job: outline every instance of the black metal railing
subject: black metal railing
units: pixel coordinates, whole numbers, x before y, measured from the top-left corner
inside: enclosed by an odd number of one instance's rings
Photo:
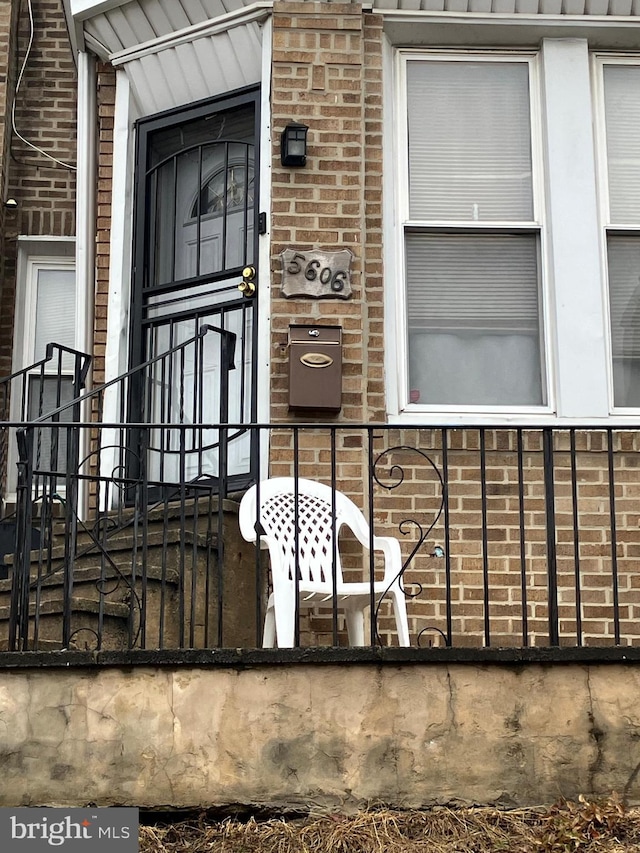
[[[48,607],[60,613],[61,630],[59,642],[67,648],[78,630],[72,627],[78,544],[85,537],[84,554],[97,546],[102,564],[97,590],[108,581],[105,566],[122,575],[95,531],[79,522],[87,516],[96,517],[113,542],[116,535],[134,526],[163,492],[165,501],[179,496],[184,507],[189,480],[197,490],[202,479],[211,491],[219,491],[218,481],[227,483],[228,442],[237,436],[211,428],[206,431],[191,428],[195,417],[203,412],[204,400],[214,392],[206,380],[207,357],[218,364],[218,421],[225,422],[229,411],[229,371],[234,368],[235,333],[205,324],[196,334],[112,380],[50,410],[17,429],[16,539],[8,637],[9,647],[27,649],[39,643],[39,614],[43,597],[43,583],[56,586],[55,599],[49,596]],[[180,426],[178,430],[122,424],[133,408],[151,420],[158,410]],[[45,460],[33,452],[36,439],[43,430],[52,432],[51,452]],[[93,629],[100,648],[105,614],[114,610],[103,595],[97,596],[99,629]],[[38,560],[34,568],[32,535],[35,507],[42,507],[39,520],[40,540]],[[133,569],[126,594],[130,604],[136,599],[137,541],[132,541]],[[134,630],[130,618],[127,641],[131,647],[146,633],[145,619]],[[210,331],[216,333],[215,354],[207,351],[205,338]],[[114,419],[114,427],[106,431],[103,422],[106,410]],[[80,411],[89,412],[94,424],[80,423]],[[163,401],[168,396],[178,402],[169,412]],[[31,600],[30,589],[36,589],[35,600]],[[96,608],[90,600],[82,606]]]
[[[51,410],[61,410],[53,418],[54,423],[81,421],[81,409],[77,402],[85,385],[92,359],[89,355],[54,342],[46,345],[44,357],[24,368],[0,379],[0,579],[8,577],[8,566],[5,561],[5,555],[14,553],[17,529],[15,502],[8,502],[7,497],[16,492],[17,452],[14,432],[3,425],[10,421],[24,422],[38,419]],[[33,432],[31,452],[34,470],[50,467],[66,456],[66,433],[42,424]],[[36,545],[39,538],[39,526],[22,533],[30,544]]]
[[[53,342],[46,345],[43,358],[7,376],[0,379],[0,506],[4,500],[9,448],[8,436],[1,425],[9,420],[24,422],[37,419],[50,411],[60,409],[56,420],[80,421],[80,412],[76,402],[84,388],[91,362],[92,356]],[[52,436],[46,428],[42,427],[37,434],[35,450],[42,459],[47,453],[57,456],[57,449],[51,446],[51,438],[57,439],[57,432]]]
[[[401,559],[397,573],[405,598],[413,648],[592,647],[640,645],[640,586],[636,569],[640,551],[640,431],[631,428],[451,427],[434,428],[381,425],[331,425],[155,423],[57,423],[48,428],[66,434],[67,461],[56,470],[38,470],[32,446],[37,424],[9,424],[20,429],[19,537],[4,595],[12,595],[8,622],[0,628],[0,641],[10,650],[58,648],[127,649],[251,648],[261,645],[272,583],[267,550],[260,551],[240,534],[237,508],[248,483],[249,455],[263,478],[293,476],[295,522],[288,552],[292,560],[294,646],[338,646],[350,643],[338,584],[343,581],[364,584],[368,599],[365,646],[398,645],[398,632],[390,594],[376,593],[384,569],[373,551],[374,537],[393,537],[400,543]],[[330,486],[329,538],[319,565],[326,592],[309,602],[301,578],[302,548],[318,549],[303,530],[303,478]],[[365,547],[352,535],[337,536],[338,492],[350,497],[365,517]],[[28,539],[37,482],[40,502],[58,502],[62,513],[50,513],[37,545]],[[250,527],[263,536],[269,527],[264,509],[256,510]]]

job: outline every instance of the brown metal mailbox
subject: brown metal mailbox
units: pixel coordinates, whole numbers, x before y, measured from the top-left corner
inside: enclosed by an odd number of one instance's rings
[[[342,328],[338,326],[290,325],[289,330],[289,409],[296,410],[339,411],[341,407],[342,385]]]

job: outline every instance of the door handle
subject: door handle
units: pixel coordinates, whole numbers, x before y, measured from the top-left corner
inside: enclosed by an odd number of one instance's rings
[[[255,280],[256,274],[256,269],[252,266],[248,266],[243,269],[242,276],[242,281],[238,286],[238,288],[246,298],[250,298],[254,296],[256,292],[256,284]]]

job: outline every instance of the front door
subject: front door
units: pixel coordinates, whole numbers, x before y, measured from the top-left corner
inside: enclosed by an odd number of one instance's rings
[[[258,92],[254,90],[147,119],[138,123],[135,262],[132,313],[132,367],[152,362],[132,377],[130,395],[130,421],[175,425],[152,429],[144,438],[148,480],[160,483],[190,482],[220,476],[222,471],[239,484],[252,476],[252,441],[241,427],[255,420],[256,298],[242,294],[237,286],[244,280],[257,278],[258,172],[256,133],[258,126]],[[216,428],[219,423],[237,425],[228,431]]]

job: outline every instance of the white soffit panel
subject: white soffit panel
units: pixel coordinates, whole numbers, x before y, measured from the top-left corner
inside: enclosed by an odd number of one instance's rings
[[[465,13],[507,15],[512,14],[518,15],[587,16],[616,16],[623,17],[640,15],[640,0],[635,0],[373,0],[373,8],[380,11],[413,11],[455,13]]]
[[[255,0],[132,0],[84,20],[85,31],[105,46],[110,53],[116,53],[159,38],[169,36],[191,26],[201,25],[232,12],[236,12],[252,5]]]
[[[225,33],[221,33],[143,56],[126,63],[125,67],[134,96],[142,116],[185,105],[198,100],[225,93],[245,86],[259,83],[261,78],[261,26],[253,22],[235,28]]]

